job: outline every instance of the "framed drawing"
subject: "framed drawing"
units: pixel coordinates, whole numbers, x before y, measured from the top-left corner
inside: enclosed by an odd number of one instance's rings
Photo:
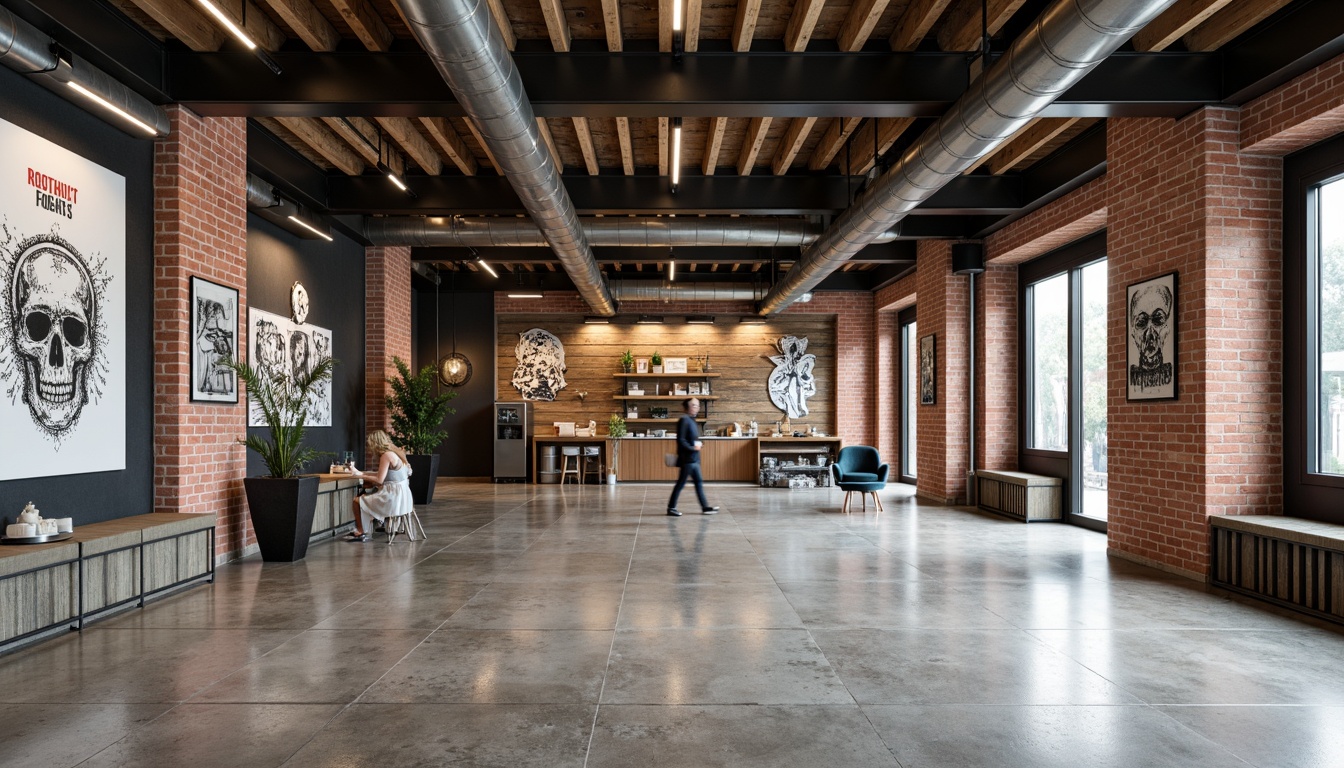
[[[647,374],[650,370],[650,358],[636,358],[636,374]]]
[[[695,396],[701,394],[701,384],[697,382],[693,382],[688,384],[689,390],[689,394]]]
[[[663,372],[669,374],[684,374],[688,372],[688,358],[682,357],[677,358],[667,357],[664,360],[664,365]]]
[[[936,403],[936,338],[933,334],[920,338],[919,346],[920,405],[932,405]]]
[[[1175,365],[1177,358],[1177,272],[1172,272],[1127,286],[1126,316],[1127,334],[1127,401],[1177,399],[1177,370]]]
[[[238,360],[239,291],[195,276],[190,279],[191,337],[190,401],[238,403],[238,388],[235,373],[221,363],[226,359]]]

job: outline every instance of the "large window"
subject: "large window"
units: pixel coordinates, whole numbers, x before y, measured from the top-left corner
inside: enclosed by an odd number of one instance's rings
[[[1317,222],[1308,253],[1309,321],[1307,341],[1310,390],[1308,400],[1315,412],[1309,417],[1315,428],[1308,447],[1310,472],[1331,475],[1344,475],[1344,178],[1322,184],[1313,190],[1313,219]]]
[[[1031,285],[1028,294],[1030,325],[1028,348],[1030,363],[1029,393],[1031,418],[1030,447],[1042,450],[1068,451],[1068,430],[1069,290],[1069,275],[1065,273]]]
[[[900,367],[901,376],[900,419],[900,482],[914,483],[917,477],[917,433],[919,401],[918,390],[918,334],[915,312],[913,308],[902,312],[899,319],[900,327],[901,358]]]

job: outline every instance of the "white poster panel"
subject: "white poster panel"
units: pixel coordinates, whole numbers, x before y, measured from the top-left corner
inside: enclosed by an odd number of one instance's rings
[[[307,374],[316,362],[332,356],[332,331],[314,325],[294,323],[290,318],[249,307],[249,361],[259,374],[268,377],[276,377],[292,381]],[[305,425],[311,427],[330,427],[332,423],[332,388],[330,380],[320,384],[310,404]],[[268,425],[255,401],[249,398],[249,427],[260,427]]]
[[[6,121],[0,119],[0,480],[121,470],[126,468],[126,197],[124,177]]]

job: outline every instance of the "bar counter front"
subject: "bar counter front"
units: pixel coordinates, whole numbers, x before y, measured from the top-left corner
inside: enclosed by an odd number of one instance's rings
[[[796,453],[811,456],[824,453],[832,462],[843,443],[839,437],[726,437],[704,436],[701,454],[702,475],[706,481],[757,482],[762,456]],[[601,445],[602,475],[607,473],[613,456],[617,450],[617,481],[676,481],[678,469],[665,466],[664,455],[676,451],[676,437],[627,437],[616,440],[604,436],[585,437],[534,436],[532,440],[533,482],[539,481],[536,468],[540,465],[542,445]]]

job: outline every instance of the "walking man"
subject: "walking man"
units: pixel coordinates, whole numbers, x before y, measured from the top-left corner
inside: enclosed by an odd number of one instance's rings
[[[681,513],[675,506],[688,478],[693,479],[696,493],[704,515],[717,514],[719,507],[710,505],[704,492],[700,461],[701,442],[698,427],[695,418],[700,408],[700,401],[694,397],[683,401],[683,414],[678,421],[677,430],[677,463],[679,474],[668,504],[667,515],[680,517]]]

